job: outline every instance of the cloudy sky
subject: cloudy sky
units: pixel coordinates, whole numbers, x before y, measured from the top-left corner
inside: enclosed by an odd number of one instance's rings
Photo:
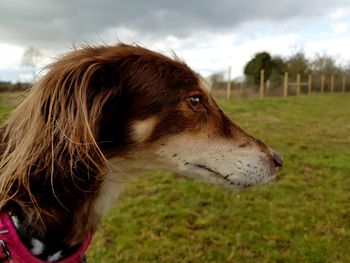
[[[232,66],[232,75],[236,77],[241,75],[243,66],[256,52],[264,50],[274,54],[287,56],[298,50],[303,50],[310,58],[318,53],[336,56],[341,64],[350,61],[350,0],[210,0],[123,0],[0,0],[0,80],[7,81],[25,80],[31,77],[21,64],[22,53],[31,46],[40,50],[44,57],[42,64],[47,63],[58,55],[70,49],[75,44],[86,43],[95,44],[104,43],[113,44],[119,40],[128,43],[136,43],[164,53],[169,53],[173,50],[193,68],[205,76],[221,71],[227,71],[228,66]]]

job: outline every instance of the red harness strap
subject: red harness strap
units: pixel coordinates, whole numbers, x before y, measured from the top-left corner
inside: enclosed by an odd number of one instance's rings
[[[11,262],[12,263],[47,263],[39,259],[32,255],[30,251],[23,245],[17,233],[12,221],[8,216],[7,212],[3,211],[0,214],[0,262],[3,263]],[[92,235],[89,235],[77,252],[66,258],[62,260],[55,262],[60,263],[80,263],[91,241]]]

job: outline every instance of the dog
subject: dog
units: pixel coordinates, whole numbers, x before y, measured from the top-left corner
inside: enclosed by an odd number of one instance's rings
[[[0,194],[0,206],[2,219],[0,234],[3,262],[69,262],[83,262],[85,252],[102,216],[119,195],[130,177],[144,170],[163,169],[182,175],[231,188],[244,188],[269,181],[275,177],[277,171],[282,165],[282,157],[262,142],[249,135],[227,117],[210,94],[210,89],[201,76],[192,70],[178,58],[171,58],[135,45],[121,44],[113,46],[86,46],[62,56],[48,67],[46,73],[31,89],[24,100],[11,114],[1,129]],[[21,251],[10,245],[15,242],[21,243]]]

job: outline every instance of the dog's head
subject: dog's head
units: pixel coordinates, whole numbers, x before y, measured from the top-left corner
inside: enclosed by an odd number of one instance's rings
[[[270,180],[275,176],[277,170],[282,164],[282,158],[265,144],[249,135],[227,117],[210,94],[210,90],[202,78],[181,61],[171,59],[162,55],[138,47],[124,46],[120,46],[109,49],[112,54],[120,52],[124,57],[118,62],[108,61],[110,72],[106,72],[110,77],[103,77],[111,82],[110,87],[116,94],[110,98],[104,106],[96,140],[106,157],[116,165],[125,169],[167,169],[179,174],[213,183],[242,188]],[[97,81],[94,88],[100,88]]]

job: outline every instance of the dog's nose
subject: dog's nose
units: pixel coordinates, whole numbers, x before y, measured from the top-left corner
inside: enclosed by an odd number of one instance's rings
[[[283,157],[277,153],[275,151],[273,154],[273,161],[274,165],[278,168],[282,166],[283,164]]]

